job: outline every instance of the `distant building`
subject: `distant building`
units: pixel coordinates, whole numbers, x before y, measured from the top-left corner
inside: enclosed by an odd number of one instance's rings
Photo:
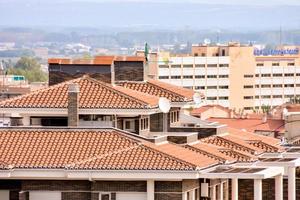
[[[0,75],[0,99],[5,99],[28,93],[30,92],[30,86],[26,80],[24,76],[16,75]]]
[[[115,80],[118,81],[123,81],[127,80],[136,81],[140,81],[144,80],[144,57],[140,56],[97,56],[92,59],[70,59],[52,58],[48,60],[49,68],[49,85],[53,85],[59,83],[79,77],[86,74],[94,78],[105,82],[110,83]]]
[[[157,68],[151,72],[159,80],[192,89],[201,91],[206,97],[206,103],[211,104],[219,104],[226,107],[249,111],[261,109],[263,105],[275,106],[283,104],[291,98],[300,95],[300,56],[299,47],[295,46],[283,46],[272,50],[251,46],[244,46],[237,43],[230,43],[227,45],[193,45],[191,55],[172,55],[169,53],[159,53]]]

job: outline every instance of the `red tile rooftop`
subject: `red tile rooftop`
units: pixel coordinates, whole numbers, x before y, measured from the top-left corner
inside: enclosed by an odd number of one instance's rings
[[[45,130],[23,129],[2,129],[0,132],[0,166],[2,169],[13,168],[51,168],[60,169],[64,168],[69,169],[86,169],[109,170],[181,170],[195,170],[196,166],[185,161],[166,154],[160,151],[150,147],[120,131],[111,129],[93,130],[58,129],[58,130],[51,129]]]
[[[217,122],[221,124],[225,124],[233,128],[243,130],[243,129],[250,132],[261,131],[277,132],[281,133],[284,132],[284,120],[280,119],[269,119],[265,122],[262,121],[262,119],[257,119],[249,118],[251,119],[231,118],[210,118],[206,120],[213,122]]]
[[[123,87],[131,89],[137,91],[160,97],[164,97],[169,99],[170,101],[175,102],[188,102],[193,100],[194,91],[189,89],[187,89],[177,86],[159,81],[151,79],[148,80],[143,82],[141,80],[140,82],[136,81],[126,81],[118,82],[117,84]]]
[[[52,58],[48,59],[48,64],[52,64],[71,65],[110,65],[115,61],[122,61],[135,62],[133,61],[140,62],[144,62],[145,60],[145,58],[144,57],[136,56],[96,56],[95,58],[89,59],[77,59],[59,58]]]
[[[68,100],[68,86],[73,83],[78,84],[80,92],[79,95],[79,108],[84,109],[141,109],[158,108],[158,97],[135,91],[118,86],[113,86],[91,78],[84,76],[83,77],[62,83],[24,95],[20,96],[7,100],[0,102],[0,108],[67,108]]]

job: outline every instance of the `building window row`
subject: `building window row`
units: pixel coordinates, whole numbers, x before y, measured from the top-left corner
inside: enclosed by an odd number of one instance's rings
[[[221,68],[225,67],[229,67],[229,64],[206,64],[208,65],[202,64],[194,64],[196,65],[190,64],[174,64],[170,65],[164,64],[163,65],[159,65],[159,68],[181,68],[181,66],[184,68],[193,68],[195,65],[195,68],[205,68],[206,66],[210,68],[223,67]]]
[[[281,88],[286,87],[284,88],[293,87],[300,87],[300,84],[272,84],[274,85],[267,84],[263,84],[261,85],[255,85],[255,88],[272,88],[270,87],[275,88]],[[244,87],[245,89],[245,86]]]
[[[280,66],[280,63],[276,62],[277,63],[272,63],[272,66]],[[264,66],[264,63],[256,63],[256,66]],[[287,63],[287,66],[295,66],[295,63]]]
[[[216,99],[223,100],[227,100],[230,98],[227,96],[218,96],[220,97],[213,96],[215,97],[206,97],[206,100],[218,100]]]
[[[286,77],[289,77],[300,76],[300,73],[287,73],[281,74],[283,73],[275,73],[273,74],[260,74],[262,75],[257,74],[254,76],[259,77],[284,77],[282,76]]]
[[[195,79],[193,78],[198,79],[202,79],[209,78],[209,79],[213,78],[217,79],[218,78],[229,78],[229,75],[206,75],[208,76],[202,75],[194,75],[196,76],[190,75],[182,75],[184,76],[179,75],[176,75],[172,76],[159,76],[159,79],[171,79],[169,78],[174,79]]]

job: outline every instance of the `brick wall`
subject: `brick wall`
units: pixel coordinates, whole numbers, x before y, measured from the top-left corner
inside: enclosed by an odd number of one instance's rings
[[[91,200],[91,193],[89,192],[62,192],[62,200]]]
[[[155,200],[182,200],[182,182],[180,181],[155,181]]]
[[[123,191],[130,192],[146,192],[147,190],[147,182],[145,181],[95,181],[97,182],[92,182],[92,185],[91,190],[94,191],[106,191],[111,192],[109,191],[116,192],[125,192]]]
[[[74,127],[78,126],[79,117],[78,115],[79,97],[79,92],[68,91],[68,126],[72,126]],[[71,87],[70,85],[69,87]]]
[[[23,181],[22,182],[22,190],[26,191],[29,190],[39,190],[58,191],[64,191],[69,190],[74,191],[78,190],[85,191],[90,191],[91,187],[91,182],[87,181],[75,181],[77,180],[72,181],[68,181],[48,180],[25,180]]]

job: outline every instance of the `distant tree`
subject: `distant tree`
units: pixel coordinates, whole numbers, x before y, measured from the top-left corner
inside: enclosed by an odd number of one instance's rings
[[[41,70],[41,66],[37,61],[36,59],[29,57],[21,57],[15,65],[16,66],[8,68],[7,73],[7,74],[16,75],[22,75],[30,82],[43,82],[47,81],[47,73],[46,73]]]
[[[262,105],[261,108],[263,113],[265,114],[269,114],[271,110],[271,106],[269,105]]]

